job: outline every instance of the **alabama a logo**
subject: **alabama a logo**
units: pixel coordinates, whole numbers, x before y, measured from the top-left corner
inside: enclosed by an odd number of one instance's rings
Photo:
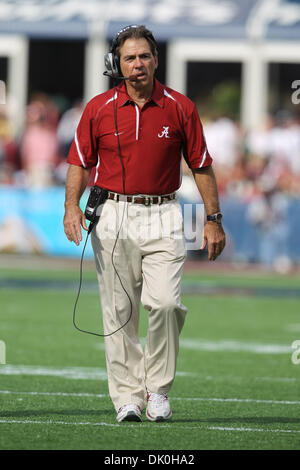
[[[169,133],[169,126],[165,127],[167,126],[163,126],[163,129],[160,135],[159,133],[158,136],[160,138],[166,137],[164,138],[170,138]]]

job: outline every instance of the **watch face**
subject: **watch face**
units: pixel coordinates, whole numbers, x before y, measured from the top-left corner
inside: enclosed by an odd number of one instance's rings
[[[223,218],[222,213],[218,213],[211,215],[207,216],[207,220],[210,221],[215,221],[213,222],[221,223],[222,218],[222,216]]]

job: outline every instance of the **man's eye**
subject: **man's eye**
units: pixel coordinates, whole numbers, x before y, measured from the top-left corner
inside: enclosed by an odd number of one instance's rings
[[[141,59],[149,59],[152,57],[148,54],[143,54],[138,57]],[[129,56],[131,57],[125,57],[125,61],[128,62],[134,61],[135,59],[135,57],[133,56]]]

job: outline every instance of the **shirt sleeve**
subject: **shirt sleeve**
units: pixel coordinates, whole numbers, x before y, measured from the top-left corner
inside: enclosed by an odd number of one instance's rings
[[[85,168],[90,168],[96,165],[98,160],[97,145],[97,141],[96,136],[94,131],[95,126],[93,109],[91,103],[88,103],[84,110],[81,118],[77,128],[75,134],[68,156],[67,161],[70,164],[81,166]]]
[[[206,167],[211,165],[213,161],[208,151],[202,124],[199,117],[196,107],[194,105],[193,111],[190,116],[190,117],[186,119],[184,126],[185,134],[185,142],[183,150],[183,155],[190,169],[194,169]]]

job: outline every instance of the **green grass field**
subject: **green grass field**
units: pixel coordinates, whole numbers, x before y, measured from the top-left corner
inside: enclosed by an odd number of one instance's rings
[[[292,343],[300,338],[300,277],[257,273],[191,272],[185,274],[183,281],[183,302],[188,308],[188,314],[182,334],[177,376],[170,395],[173,417],[169,423],[151,423],[144,417],[142,423],[117,423],[114,410],[108,394],[105,365],[104,343],[102,339],[80,333],[72,326],[72,315],[77,286],[78,270],[47,271],[45,266],[39,270],[13,269],[0,269],[0,339],[6,344],[6,365],[0,365],[0,449],[87,449],[124,450],[279,449],[300,449],[300,364],[292,364]],[[98,293],[95,289],[95,273],[87,269],[84,274],[84,285],[78,307],[78,323],[83,328],[90,328],[101,333],[101,318]],[[141,314],[140,337],[145,340],[147,326],[147,313],[142,309]]]

